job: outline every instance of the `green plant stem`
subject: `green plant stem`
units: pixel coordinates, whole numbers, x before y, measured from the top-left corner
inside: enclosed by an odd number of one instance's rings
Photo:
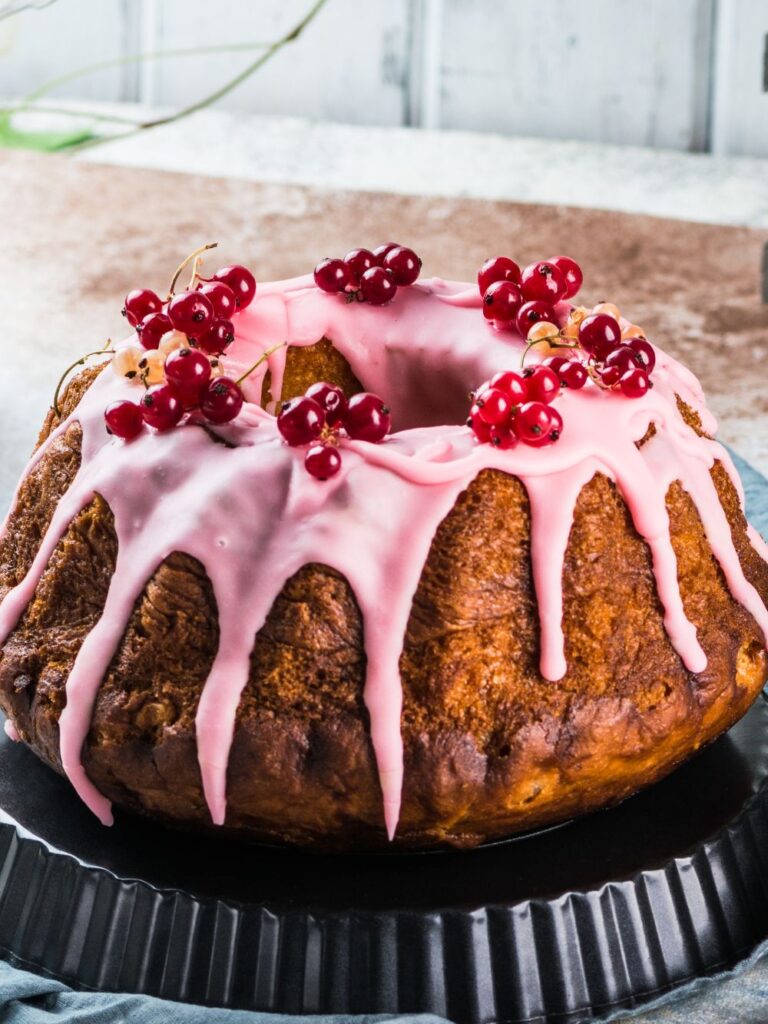
[[[99,136],[70,147],[69,152],[74,152],[107,142],[130,137],[142,131],[179,121],[214,104],[234,90],[274,57],[281,49],[290,43],[296,41],[329,0],[316,0],[293,28],[272,43],[258,44],[235,44],[227,46],[171,51],[159,51],[150,54],[129,56],[99,63],[46,82],[27,96],[16,107],[0,108],[0,117],[8,118],[14,114],[24,112],[36,112],[88,117],[94,120],[129,125],[131,130],[111,136]],[[171,114],[147,121],[139,121],[125,116],[48,106],[31,105],[35,99],[56,87],[81,75],[117,64],[135,62],[145,59],[159,59],[169,56],[187,56],[197,53],[224,52],[260,48],[263,53],[242,71],[206,97]]]
[[[266,360],[267,358],[275,352],[284,347],[286,347],[287,342],[283,342],[263,352],[259,359],[234,382],[239,386]]]

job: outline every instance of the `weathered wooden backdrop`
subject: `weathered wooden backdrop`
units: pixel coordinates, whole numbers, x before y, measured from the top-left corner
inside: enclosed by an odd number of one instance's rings
[[[287,114],[339,121],[487,130],[523,135],[578,139],[735,154],[768,155],[768,0],[400,0],[332,0],[303,38],[223,102],[230,109]],[[0,23],[0,96],[19,96],[50,77],[102,59],[138,52],[274,38],[299,18],[311,0],[59,0],[42,10],[29,10]],[[205,94],[254,58],[246,53],[189,57],[111,69],[67,85],[58,95],[105,100],[138,100],[160,105],[184,104]]]

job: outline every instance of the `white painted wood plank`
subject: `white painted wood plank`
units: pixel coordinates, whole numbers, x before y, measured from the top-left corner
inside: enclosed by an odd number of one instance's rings
[[[0,22],[0,97],[17,97],[33,90],[49,79],[95,62],[119,55],[124,52],[122,46],[130,40],[130,22],[133,12],[122,0],[59,0],[44,9],[28,9]],[[133,99],[129,76],[121,69],[111,69],[78,79],[52,95],[103,100]]]
[[[404,118],[407,96],[409,14],[407,0],[390,0],[386,3],[361,3],[356,0],[331,0],[297,42],[290,45],[267,66],[225,99],[226,109],[265,113],[286,113],[358,123],[401,124]],[[255,3],[250,0],[227,0],[213,8],[209,0],[160,0],[157,7],[159,49],[238,41],[275,39],[300,20],[311,0],[286,0]],[[179,107],[207,94],[245,66],[257,55],[241,54],[164,62],[156,69],[153,103]]]
[[[713,103],[712,143],[714,152],[742,155],[768,155],[768,7],[766,0],[719,0],[716,23],[716,54]]]
[[[514,0],[445,0],[443,95],[444,126],[499,131],[522,135],[689,149],[702,139],[701,120],[707,109],[700,101],[707,77],[700,75],[701,60],[706,59],[711,27],[711,0],[577,0],[538,0],[534,4]]]

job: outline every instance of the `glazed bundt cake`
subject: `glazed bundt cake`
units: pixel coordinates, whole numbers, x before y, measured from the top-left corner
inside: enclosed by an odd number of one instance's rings
[[[663,776],[742,717],[766,680],[768,570],[765,545],[745,520],[739,481],[694,377],[610,305],[574,306],[581,271],[564,256],[520,270],[503,256],[483,266],[478,286],[420,279],[416,254],[391,245],[319,264],[314,275],[260,287],[243,267],[227,267],[206,281],[195,258],[187,291],[131,292],[124,311],[138,336],[102,351],[57,397],[11,506],[0,549],[0,697],[8,732],[63,774],[106,825],[113,805],[169,824],[324,849],[472,846],[616,803]]]

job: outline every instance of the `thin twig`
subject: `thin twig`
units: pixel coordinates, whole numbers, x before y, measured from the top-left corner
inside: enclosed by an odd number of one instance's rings
[[[113,342],[109,338],[101,349],[90,352],[81,357],[65,369],[58,382],[55,391],[53,401],[53,407],[55,415],[60,418],[61,414],[59,403],[59,398],[61,390],[66,379],[70,372],[78,366],[85,365],[86,360],[94,356],[101,355],[114,354],[114,352],[110,347]]]
[[[214,104],[234,90],[268,62],[284,47],[290,43],[296,41],[329,0],[316,0],[296,25],[276,41],[270,44],[260,56],[242,71],[212,93],[198,101],[169,115],[138,123],[130,122],[135,126],[126,132],[108,136],[99,136],[69,147],[68,153],[78,152],[105,143],[129,138],[143,131],[173,123],[200,111]]]
[[[282,348],[286,347],[287,343],[283,342],[265,351],[253,365],[243,374],[234,382],[239,386],[272,354]]]
[[[193,261],[203,253],[217,247],[219,243],[213,242],[201,246],[188,255],[177,268],[172,278],[168,294],[168,299],[172,298],[174,294],[176,285],[181,274],[186,266]]]

